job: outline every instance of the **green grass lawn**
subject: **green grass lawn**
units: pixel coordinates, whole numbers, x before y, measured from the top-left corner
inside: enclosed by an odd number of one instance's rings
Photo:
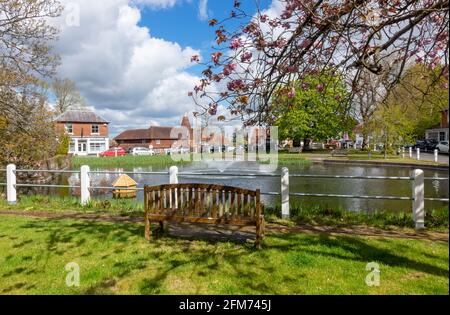
[[[320,150],[316,152],[313,151],[301,153],[279,153],[278,158],[279,163],[282,164],[307,163],[311,160],[319,158],[328,160],[359,161],[370,161],[384,163],[391,163],[414,164],[424,165],[441,166],[445,166],[448,164],[425,160],[418,160],[414,158],[407,158],[409,157],[402,158],[401,155],[395,155],[389,154],[385,159],[384,154],[377,152],[371,152],[371,155],[369,156],[368,152],[357,151],[355,150],[350,151],[347,157],[331,157],[331,151],[326,151]]]
[[[166,235],[149,243],[143,239],[143,226],[139,224],[95,222],[76,220],[52,220],[2,216],[0,223],[0,294],[84,294],[88,293],[123,294],[283,294],[449,294],[448,243],[420,240],[386,239],[352,236],[330,236],[323,234],[271,234],[267,236],[262,251],[255,250],[251,243],[217,242],[202,240],[190,241]],[[74,261],[80,266],[80,287],[67,287],[65,265]],[[365,268],[368,262],[377,262],[380,267],[380,286],[367,286],[364,281],[368,272]]]

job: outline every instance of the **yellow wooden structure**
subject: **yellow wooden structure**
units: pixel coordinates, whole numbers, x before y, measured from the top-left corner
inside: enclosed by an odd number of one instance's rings
[[[114,187],[113,194],[113,198],[135,198],[137,194],[137,183],[129,176],[125,174],[122,174],[113,182],[112,186]]]

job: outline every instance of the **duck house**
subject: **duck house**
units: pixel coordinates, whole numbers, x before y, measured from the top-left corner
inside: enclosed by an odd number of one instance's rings
[[[119,199],[120,198],[135,198],[137,194],[137,183],[132,178],[125,174],[121,174],[113,183],[112,186],[114,187],[113,192],[113,198]]]

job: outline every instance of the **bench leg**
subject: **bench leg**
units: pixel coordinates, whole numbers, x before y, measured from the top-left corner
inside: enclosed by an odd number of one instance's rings
[[[150,224],[147,213],[146,213],[144,218],[145,224],[145,239],[149,241],[150,239]]]
[[[258,218],[256,224],[256,235],[255,246],[257,249],[261,249],[262,234],[263,230],[262,227],[262,223],[261,218]]]

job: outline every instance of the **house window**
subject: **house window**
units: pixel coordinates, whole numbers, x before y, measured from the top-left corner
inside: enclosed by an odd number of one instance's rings
[[[98,134],[99,132],[99,125],[91,125],[91,134]]]
[[[103,152],[105,149],[105,143],[103,142],[91,142],[90,144],[90,148],[89,148],[91,152]]]
[[[65,129],[67,133],[72,134],[73,134],[73,128],[72,124],[65,124]]]
[[[444,132],[440,132],[439,135],[439,141],[445,141],[446,139],[446,133]]]
[[[160,144],[161,143],[160,139],[156,139],[155,142],[156,144]]]
[[[71,140],[69,146],[69,152],[73,153],[74,151],[75,153],[75,141],[73,140]]]

